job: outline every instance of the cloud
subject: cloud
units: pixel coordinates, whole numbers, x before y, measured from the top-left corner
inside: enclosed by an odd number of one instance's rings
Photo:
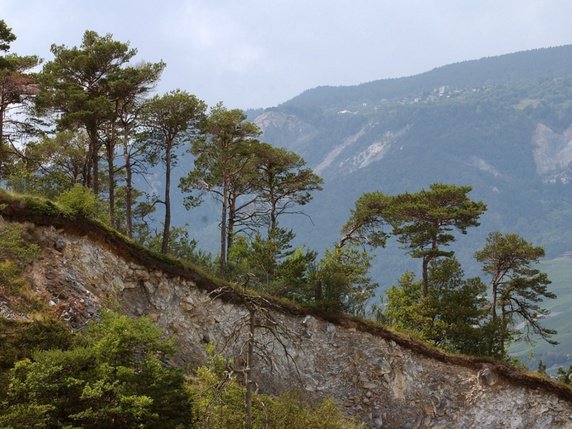
[[[572,31],[568,18],[572,15],[572,3],[568,0],[484,0],[476,2],[461,2],[457,0],[292,0],[183,0],[158,2],[154,0],[100,0],[93,2],[70,0],[0,0],[0,15],[13,28],[18,37],[13,51],[23,54],[38,54],[48,60],[50,43],[79,45],[83,31],[90,28],[101,33],[112,33],[117,40],[128,41],[139,50],[138,60],[157,61],[162,58],[168,65],[158,90],[185,89],[213,104],[220,100],[237,107],[268,106],[280,103],[307,89],[320,85],[349,85],[377,79],[414,74],[448,63],[545,46],[572,43]]]
[[[234,73],[245,73],[251,70],[253,66],[264,64],[264,50],[261,45],[254,40],[249,30],[232,12],[232,8],[222,7],[214,2],[186,1],[169,22],[163,22],[163,32],[171,37],[176,38],[188,48],[184,53],[190,60],[194,60],[193,56],[197,55],[209,64],[215,67],[215,71],[219,73],[229,72]]]

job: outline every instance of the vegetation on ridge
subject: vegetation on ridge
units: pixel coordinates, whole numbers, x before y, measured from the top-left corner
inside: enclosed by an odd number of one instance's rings
[[[483,359],[452,357],[353,316],[372,317],[409,332],[431,345],[450,351],[508,360],[507,345],[521,334],[520,324],[549,342],[554,332],[542,326],[542,299],[556,297],[548,288],[549,278],[533,266],[545,251],[515,234],[491,233],[484,248],[476,256],[491,279],[491,299],[487,299],[487,286],[478,278],[465,279],[461,265],[445,247],[478,223],[486,204],[468,198],[471,187],[435,183],[414,193],[367,193],[359,198],[342,234],[320,257],[313,249],[292,245],[296,233],[283,222],[286,215],[299,214],[323,183],[298,154],[259,141],[261,130],[240,111],[227,109],[221,104],[210,107],[191,94],[178,90],[148,98],[165,65],[161,63],[132,63],[136,50],[110,36],[86,31],[79,47],[52,46],[53,57],[36,75],[2,57],[0,68],[4,78],[19,83],[10,104],[22,110],[17,114],[0,109],[0,180],[10,189],[53,198],[54,203],[30,196],[18,197],[2,192],[4,217],[55,225],[88,234],[148,266],[190,278],[207,290],[223,287],[221,298],[243,304],[257,302],[296,314],[311,313],[377,333],[435,358],[475,366]],[[40,424],[125,427],[171,421],[173,426],[190,424],[190,412],[211,412],[200,405],[202,392],[192,397],[197,406],[175,410],[166,409],[173,396],[184,402],[190,400],[181,373],[165,364],[172,350],[146,322],[111,317],[75,338],[67,350],[40,351],[15,364],[3,418],[6,425]],[[179,184],[190,210],[212,195],[219,206],[220,253],[214,257],[200,251],[184,229],[171,227],[171,170],[183,150],[195,157]],[[421,258],[421,281],[408,272],[389,290],[385,304],[368,307],[377,285],[368,272],[372,258],[364,245],[382,246],[393,236],[412,258]],[[15,254],[7,243],[0,272],[4,295],[22,287],[22,267],[9,261],[34,253],[33,244],[23,242],[23,231],[7,225],[0,240],[13,242],[23,252]],[[244,388],[212,367],[199,375],[199,385],[225,387],[229,402],[218,403],[217,413],[230,410],[238,390],[251,397],[248,378]],[[297,417],[314,428],[330,414],[338,419],[329,402],[313,411],[317,421],[294,400],[262,398],[277,415],[297,408]],[[164,196],[148,195],[135,188],[134,176],[141,176],[156,164],[165,166]],[[162,231],[155,231],[149,220],[157,205],[165,207]],[[2,20],[0,51],[7,51],[15,36]],[[193,415],[197,426],[228,425],[216,416]],[[271,414],[247,412],[247,422],[273,418]],[[43,383],[55,394],[43,399],[38,386]],[[123,339],[114,328],[116,323],[132,336]],[[125,339],[127,349],[115,350],[108,343],[120,344]],[[27,115],[27,127],[23,127],[18,115]],[[517,258],[517,263],[507,267],[501,262]],[[140,323],[137,336],[130,323]],[[63,368],[70,372],[50,379]],[[567,391],[548,385],[565,397]],[[171,258],[180,255],[192,263]],[[145,391],[150,380],[153,392]],[[98,406],[85,406],[94,399]]]
[[[3,122],[11,126],[0,136],[6,149],[5,172],[2,177],[12,189],[51,196],[61,207],[27,198],[26,205],[36,205],[31,212],[53,217],[95,218],[112,228],[105,233],[112,240],[123,241],[112,229],[117,229],[142,244],[152,245],[160,241],[160,252],[164,255],[175,252],[203,265],[203,269],[259,292],[322,308],[326,312],[350,312],[354,315],[366,316],[377,284],[368,274],[371,257],[359,244],[383,245],[389,236],[396,237],[412,257],[422,259],[422,290],[415,302],[423,307],[430,298],[430,267],[437,273],[440,261],[454,255],[443,248],[455,240],[455,232],[466,233],[469,227],[477,226],[486,204],[468,199],[471,187],[435,183],[415,193],[405,193],[388,196],[381,193],[366,193],[360,198],[339,242],[324,250],[321,261],[314,250],[291,245],[296,233],[282,224],[285,215],[297,213],[312,199],[312,193],[321,189],[322,179],[311,171],[299,155],[259,141],[260,129],[239,110],[230,110],[219,104],[210,108],[195,96],[179,90],[149,98],[150,92],[165,67],[162,63],[132,63],[138,51],[108,34],[102,36],[93,31],[86,31],[79,47],[52,46],[53,57],[36,76],[5,65],[5,71],[32,80],[38,89],[33,96],[21,98],[19,104],[31,119],[40,119],[55,130],[38,127],[33,132],[16,127],[10,111],[3,112]],[[194,163],[178,185],[187,195],[187,207],[192,208],[203,202],[205,195],[213,196],[220,205],[220,253],[214,258],[197,250],[196,243],[179,229],[171,227],[171,169],[177,161],[177,146],[194,154]],[[516,279],[502,291],[519,290],[520,310],[501,308],[504,334],[500,349],[490,346],[484,354],[505,357],[509,337],[516,336],[514,328],[521,320],[534,327],[532,331],[547,339],[553,332],[541,328],[539,317],[546,313],[530,304],[553,296],[546,288],[549,279],[529,273]],[[165,165],[164,197],[145,197],[133,187],[133,176],[158,163]],[[147,220],[157,203],[165,207],[162,232],[154,233]],[[3,21],[6,52],[15,37]],[[171,269],[184,271],[184,264],[162,259]],[[397,321],[384,315],[382,306],[377,306],[376,315],[381,319]],[[207,288],[215,287],[219,281],[205,275]],[[491,317],[495,323],[497,295],[494,291]],[[444,308],[429,317],[435,322],[444,316]],[[458,277],[459,267],[447,274],[452,280]],[[514,293],[502,302],[517,303]],[[16,137],[22,138],[22,149],[13,144]],[[485,307],[489,302],[473,302],[470,306]],[[476,319],[470,317],[465,322],[467,330]],[[383,231],[384,223],[391,228],[391,232]],[[452,344],[454,350],[466,351]],[[490,335],[499,334],[495,327]]]
[[[15,357],[3,355],[0,386],[5,394],[0,401],[0,426],[10,428],[70,427],[79,428],[231,428],[241,426],[244,419],[244,390],[227,370],[227,364],[218,356],[212,355],[206,366],[198,368],[191,377],[186,377],[182,370],[169,365],[169,358],[175,351],[173,341],[162,339],[162,332],[146,318],[133,319],[104,311],[100,320],[74,335],[56,322],[39,322],[12,331],[11,343],[28,346]],[[264,395],[255,395],[252,428],[357,428],[361,426],[349,419],[343,417],[331,400],[311,405],[292,394],[274,398]]]

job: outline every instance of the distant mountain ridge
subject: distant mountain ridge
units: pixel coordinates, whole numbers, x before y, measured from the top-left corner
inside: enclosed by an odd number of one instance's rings
[[[378,190],[389,193],[413,191],[437,181],[470,185],[474,187],[473,197],[483,199],[490,207],[483,221],[484,229],[510,229],[541,242],[553,256],[572,249],[572,235],[565,232],[572,224],[562,214],[570,208],[567,197],[571,196],[572,163],[572,44],[468,61],[441,67],[419,75],[396,79],[380,80],[350,87],[321,87],[309,90],[278,106],[257,113],[253,120],[262,128],[264,140],[300,153],[313,168],[326,179],[324,189],[309,208],[312,217],[320,220],[316,227],[309,226],[303,235],[313,237],[312,230],[321,229],[316,240],[319,246],[332,242],[356,198],[365,191]],[[323,222],[323,210],[327,210],[329,221]],[[562,229],[557,235],[552,232],[556,228]]]
[[[307,90],[279,106],[280,108],[289,107],[299,107],[316,105],[325,106],[335,105],[339,100],[343,100],[347,103],[354,101],[374,101],[384,99],[391,99],[425,92],[445,85],[457,87],[472,87],[496,85],[512,82],[536,80],[572,74],[572,44],[557,47],[543,48],[460,62],[439,67],[423,73],[406,77],[378,80],[351,86],[322,86]]]
[[[376,190],[391,194],[418,190],[435,182],[473,186],[471,197],[488,204],[488,210],[481,220],[481,226],[460,237],[453,247],[468,275],[482,275],[472,256],[483,244],[489,231],[515,232],[545,248],[550,258],[572,251],[572,45],[557,47],[527,51],[447,65],[415,76],[374,81],[354,86],[313,88],[276,107],[257,112],[250,117],[262,128],[264,140],[300,153],[312,168],[324,178],[324,189],[305,210],[313,220],[298,219],[291,222],[302,243],[319,251],[333,244],[355,201],[363,192]],[[572,259],[559,259],[543,265],[553,270],[560,299],[547,305],[554,309],[554,316],[547,321],[548,326],[561,330],[558,349],[539,344],[539,350],[520,345],[515,352],[526,358],[532,351],[550,367],[572,363],[572,339],[567,321],[572,319],[572,310],[561,307],[572,299],[564,272],[572,272]],[[405,270],[419,271],[418,261],[412,261],[395,243],[377,253],[372,276],[385,289]]]

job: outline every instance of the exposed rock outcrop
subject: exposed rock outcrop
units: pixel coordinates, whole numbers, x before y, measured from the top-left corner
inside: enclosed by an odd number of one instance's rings
[[[255,365],[256,378],[262,390],[270,393],[295,389],[303,390],[316,397],[332,396],[348,414],[355,415],[372,428],[572,428],[572,394],[565,388],[544,380],[522,374],[502,365],[444,354],[392,333],[378,326],[348,318],[330,321],[304,310],[261,298],[253,298],[281,327],[273,332],[261,331],[257,334],[272,358],[268,361],[259,360]],[[185,274],[176,270],[149,268],[131,252],[93,234],[79,234],[73,227],[67,232],[62,229],[37,226],[36,233],[44,247],[42,258],[35,263],[28,274],[35,287],[72,326],[79,327],[96,315],[99,305],[118,303],[125,312],[134,315],[148,314],[170,334],[176,336],[180,348],[179,363],[193,365],[205,360],[204,342],[214,342],[220,351],[237,359],[247,331],[237,333],[237,327],[250,316],[244,304],[249,299],[239,293],[199,282],[196,273]]]
[[[537,173],[544,181],[553,183],[557,182],[564,183],[569,183],[572,179],[572,126],[567,129],[561,134],[542,124],[538,124],[532,139],[534,147],[533,155],[536,166]]]

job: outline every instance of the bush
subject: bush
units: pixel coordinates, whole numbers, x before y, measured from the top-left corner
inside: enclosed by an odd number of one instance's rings
[[[0,226],[0,260],[4,261],[9,260],[13,260],[20,268],[30,263],[38,257],[41,251],[39,246],[24,237],[24,228],[21,224],[13,223],[7,223]]]
[[[27,327],[19,325],[19,333],[12,338],[12,345],[20,344],[27,350],[9,371],[7,379],[0,383],[0,391],[4,392],[0,400],[0,428],[116,428],[231,429],[243,427],[245,419],[245,391],[231,371],[232,363],[215,354],[211,345],[208,364],[198,369],[193,377],[186,379],[181,370],[167,365],[174,352],[173,342],[162,339],[161,331],[147,318],[133,319],[110,312],[101,314],[101,321],[72,336],[65,328],[53,321],[37,323]],[[267,395],[254,394],[252,414],[253,428],[294,429],[357,429],[363,426],[343,416],[332,400],[308,404],[308,398],[294,394],[288,394],[273,398]],[[34,341],[39,349],[35,351],[28,350]],[[50,347],[50,342],[58,347]],[[13,361],[16,356],[8,356]]]
[[[230,369],[232,362],[225,361],[223,357],[214,354],[214,349],[211,345],[207,350],[210,357],[206,366],[200,367],[192,378],[188,388],[194,405],[194,427],[200,429],[230,429],[243,427],[245,419],[245,388],[239,384],[237,379]],[[358,429],[364,427],[353,420],[342,415],[335,403],[330,398],[312,405],[305,397],[294,393],[288,393],[274,398],[267,395],[255,394],[253,399],[252,414],[253,428],[292,429]]]
[[[0,226],[0,298],[8,302],[13,310],[26,312],[38,310],[42,307],[42,303],[38,300],[34,291],[29,288],[22,274],[23,268],[39,257],[41,250],[39,246],[31,241],[30,238],[25,236],[24,228],[21,224],[11,223],[5,223]]]
[[[43,220],[57,217],[62,215],[62,210],[52,202],[37,197],[31,196],[24,196],[22,199],[28,212],[36,219]]]
[[[77,184],[71,189],[63,193],[57,197],[56,201],[66,215],[80,217],[88,219],[102,219],[105,215],[105,211],[103,206],[96,195],[88,188],[78,184]]]
[[[191,416],[191,407],[185,388],[185,378],[181,370],[170,367],[164,363],[175,353],[172,343],[161,339],[161,331],[146,318],[134,320],[110,312],[102,314],[101,322],[94,324],[76,336],[72,346],[66,350],[36,351],[31,357],[18,361],[10,372],[8,388],[0,412],[0,427],[35,427],[130,428],[190,428]],[[31,337],[43,337],[37,332],[29,332]]]

